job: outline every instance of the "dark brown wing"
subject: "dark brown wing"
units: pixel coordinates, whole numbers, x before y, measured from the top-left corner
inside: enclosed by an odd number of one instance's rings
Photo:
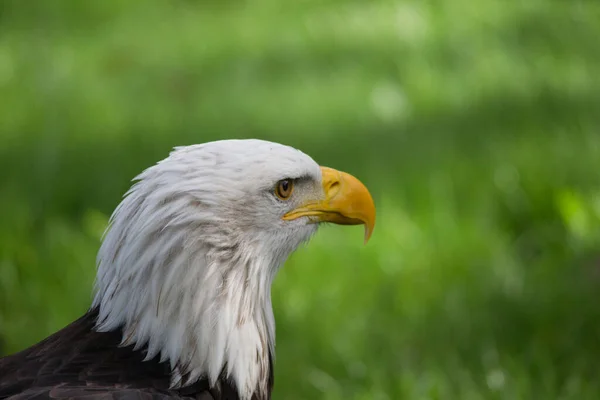
[[[202,380],[191,386],[178,390],[169,390],[170,370],[168,363],[160,363],[158,359],[143,361],[144,351],[134,351],[132,347],[119,347],[121,332],[112,332],[100,333],[93,330],[98,312],[90,311],[77,321],[39,343],[19,353],[0,359],[0,399],[86,399],[90,400],[105,399],[204,399],[208,400],[229,399],[238,399],[233,386],[225,381],[220,382],[221,391],[210,390],[207,380]]]
[[[47,387],[34,387],[7,398],[11,400],[58,399],[106,400],[155,400],[178,399],[188,398],[164,393],[150,389],[111,388],[61,385]],[[214,396],[207,392],[195,398],[210,400],[214,400]]]

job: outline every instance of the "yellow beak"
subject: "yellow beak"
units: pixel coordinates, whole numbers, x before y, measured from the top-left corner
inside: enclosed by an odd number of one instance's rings
[[[351,175],[328,167],[321,167],[323,191],[325,195],[324,199],[308,203],[289,212],[283,216],[283,220],[293,220],[305,216],[310,217],[311,222],[330,222],[342,225],[352,225],[365,224],[365,244],[369,239],[375,226],[376,212],[373,200],[368,190],[358,179]]]

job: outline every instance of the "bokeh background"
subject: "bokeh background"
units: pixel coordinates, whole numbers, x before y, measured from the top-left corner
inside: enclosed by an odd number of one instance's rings
[[[600,3],[590,0],[464,0],[282,1],[2,0],[0,4],[0,355],[20,350],[69,323],[88,309],[95,270],[95,255],[108,218],[137,173],[166,156],[172,147],[224,138],[262,138],[290,144],[313,156],[319,163],[352,172],[370,187],[378,207],[378,224],[371,242],[363,247],[361,228],[324,227],[310,245],[297,252],[279,274],[272,291],[278,332],[275,399],[599,399],[600,391]]]

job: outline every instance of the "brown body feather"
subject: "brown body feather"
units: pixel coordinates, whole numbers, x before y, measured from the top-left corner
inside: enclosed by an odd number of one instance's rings
[[[85,399],[89,400],[104,399],[171,399],[234,400],[238,399],[237,390],[234,384],[223,377],[214,388],[210,388],[207,379],[202,379],[192,385],[177,390],[169,389],[171,370],[168,363],[162,363],[157,358],[147,361],[143,361],[145,353],[143,349],[133,351],[133,346],[119,347],[122,335],[120,331],[100,333],[93,330],[97,317],[97,311],[93,310],[68,326],[37,344],[18,353],[0,359],[0,399],[20,400],[25,399]],[[269,369],[269,394],[273,384],[272,364]],[[252,400],[269,400],[270,395],[263,399],[255,396]]]

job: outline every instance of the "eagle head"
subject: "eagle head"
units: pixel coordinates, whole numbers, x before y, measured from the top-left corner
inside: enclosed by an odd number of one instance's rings
[[[351,175],[318,165],[311,157],[294,148],[262,140],[227,140],[177,148],[165,159],[141,173],[112,216],[97,258],[98,267],[93,306],[99,310],[97,331],[123,330],[122,345],[132,345],[146,353],[146,359],[157,357],[170,364],[172,370],[171,387],[183,387],[205,377],[214,386],[222,376],[235,383],[241,399],[250,399],[254,393],[266,393],[274,350],[275,325],[271,304],[270,287],[277,270],[294,250],[313,235],[321,222],[365,225],[365,241],[369,238],[375,223],[375,210],[372,198],[363,184]]]

